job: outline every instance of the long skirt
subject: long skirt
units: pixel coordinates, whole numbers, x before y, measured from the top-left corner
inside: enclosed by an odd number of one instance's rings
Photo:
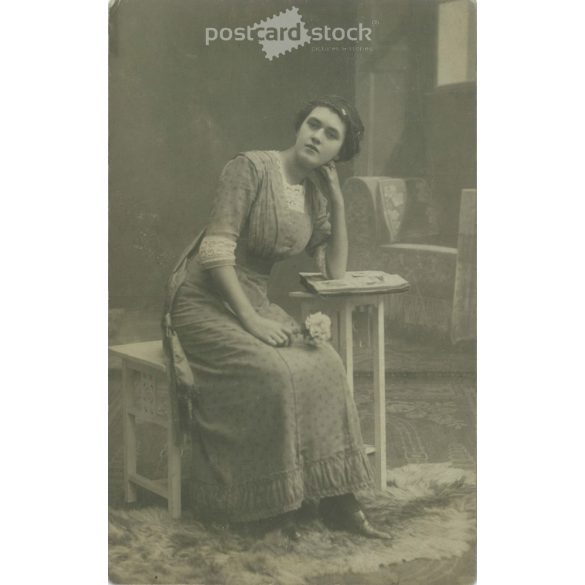
[[[351,492],[372,485],[372,474],[365,454],[356,407],[350,392],[342,360],[328,342],[315,348],[298,339],[289,347],[272,347],[259,340],[245,330],[237,318],[211,289],[196,282],[187,282],[179,292],[176,331],[192,369],[197,390],[197,403],[191,427],[193,476],[190,492],[195,512],[216,513],[234,521],[257,520],[299,508],[303,501]],[[262,316],[293,324],[293,318],[266,298],[267,276],[255,274],[252,282],[243,283],[261,291],[265,300],[255,307]]]

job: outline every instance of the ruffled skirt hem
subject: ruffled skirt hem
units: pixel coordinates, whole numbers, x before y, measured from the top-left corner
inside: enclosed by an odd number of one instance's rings
[[[299,508],[304,500],[315,500],[325,497],[338,495],[372,487],[373,478],[367,458],[363,449],[356,448],[338,453],[331,457],[306,464],[302,467],[278,473],[262,478],[225,486],[194,481],[191,484],[191,498],[195,513],[204,512],[206,516],[213,514],[231,521],[240,522],[259,520],[285,513]]]

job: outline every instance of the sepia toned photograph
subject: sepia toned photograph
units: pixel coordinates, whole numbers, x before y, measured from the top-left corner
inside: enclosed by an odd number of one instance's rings
[[[476,40],[477,10],[474,0],[110,0],[108,7],[108,295],[108,572],[111,583],[215,585],[470,585],[476,582],[477,452]]]

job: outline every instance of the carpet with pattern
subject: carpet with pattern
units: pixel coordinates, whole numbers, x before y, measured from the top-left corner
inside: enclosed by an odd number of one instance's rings
[[[299,542],[292,542],[282,536],[278,529],[265,523],[237,530],[221,526],[203,525],[188,516],[179,521],[172,521],[164,508],[153,506],[131,510],[111,509],[109,530],[110,580],[116,583],[177,583],[241,585],[299,585],[309,583],[308,579],[333,573],[344,574],[385,570],[390,583],[394,580],[393,565],[421,558],[439,560],[460,555],[469,550],[474,539],[474,501],[475,479],[473,472],[456,468],[447,463],[412,464],[388,471],[388,492],[358,494],[365,509],[374,522],[394,537],[390,543],[326,529],[312,509],[307,510],[301,526],[302,538]]]
[[[110,579],[117,583],[161,583],[279,585],[466,585],[475,582],[475,538],[476,400],[475,365],[468,354],[440,356],[435,349],[429,352],[434,362],[425,361],[422,349],[410,351],[400,346],[387,360],[394,365],[387,375],[386,415],[387,419],[388,491],[385,495],[362,493],[360,498],[373,521],[392,533],[394,540],[389,544],[326,530],[311,509],[306,510],[301,543],[291,543],[281,539],[277,530],[264,526],[248,532],[235,532],[220,526],[203,526],[190,516],[188,509],[180,522],[169,520],[163,500],[143,494],[137,505],[129,509],[122,502],[122,474],[120,376],[117,370],[110,370],[110,458],[109,481],[110,503]],[[145,425],[139,447],[139,463],[147,475],[161,478],[166,472],[165,452],[161,448],[164,438]],[[360,368],[359,355],[356,361],[355,397],[366,442],[373,442],[373,400],[370,374],[367,367]]]

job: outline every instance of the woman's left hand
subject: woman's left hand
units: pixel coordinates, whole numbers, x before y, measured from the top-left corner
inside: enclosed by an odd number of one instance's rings
[[[341,188],[337,171],[334,161],[330,161],[330,162],[314,170],[310,177],[319,190],[325,195],[330,202],[334,203],[343,199]]]

